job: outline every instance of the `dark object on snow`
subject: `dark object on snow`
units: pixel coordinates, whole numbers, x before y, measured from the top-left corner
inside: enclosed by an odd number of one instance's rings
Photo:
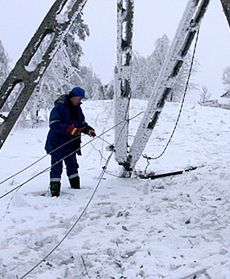
[[[199,167],[192,167],[188,168],[184,170],[177,171],[165,173],[159,174],[148,174],[142,175],[144,174],[139,174],[138,177],[142,179],[149,179],[149,178],[153,180],[154,179],[155,179],[171,176],[182,174],[185,172],[189,172],[190,171],[195,170]]]
[[[50,181],[50,188],[51,196],[54,197],[56,196],[57,198],[60,194],[61,183],[60,182],[56,182],[52,181],[51,183]]]
[[[69,180],[71,188],[76,189],[80,189],[80,177],[78,176],[75,177],[70,179]]]

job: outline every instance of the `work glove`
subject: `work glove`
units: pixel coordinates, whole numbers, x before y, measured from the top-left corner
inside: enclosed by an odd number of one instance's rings
[[[95,136],[96,138],[96,134],[94,129],[90,129],[89,128],[88,133],[89,136],[94,138]]]
[[[81,132],[81,129],[79,128],[74,127],[74,125],[70,125],[72,126],[68,126],[67,131],[69,133],[74,136],[80,136]]]
[[[85,134],[89,135],[91,137],[96,137],[96,134],[94,129],[93,128],[89,126],[90,127],[84,127],[81,129],[81,133],[82,132]]]

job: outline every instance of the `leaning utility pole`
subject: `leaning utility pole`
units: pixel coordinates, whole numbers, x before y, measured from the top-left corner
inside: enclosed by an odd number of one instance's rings
[[[181,68],[184,62],[186,56],[197,31],[198,31],[201,20],[206,11],[209,1],[210,0],[189,0],[183,16],[180,23],[166,59],[164,63],[157,79],[152,93],[150,97],[147,109],[139,127],[130,150],[126,164],[124,164],[126,171],[131,171],[140,157],[150,137],[165,103],[167,97],[171,90]]]
[[[230,1],[228,0],[220,0],[222,4],[224,12],[226,16],[229,26],[230,28]]]
[[[116,124],[120,123],[121,124],[115,127],[115,158],[120,165],[124,165],[127,159],[128,137],[128,130],[129,122],[128,124],[129,114],[129,106],[131,95],[131,70],[132,48],[133,23],[134,5],[134,0],[117,0],[117,65],[115,69],[115,94],[114,98],[115,100],[114,104],[115,108],[115,122]]]
[[[29,99],[42,77],[45,71],[49,65],[68,31],[79,13],[80,13],[87,1],[88,0],[74,0],[70,1],[66,0],[56,0],[36,32],[8,77],[0,89],[0,116],[1,120],[0,125],[0,148],[2,147],[6,139]],[[15,89],[18,89],[17,99],[8,115],[4,115],[1,111],[7,99]],[[47,43],[47,47],[39,59],[37,59],[39,50]]]
[[[210,0],[189,0],[185,11],[173,41],[168,55],[161,70],[150,98],[146,113],[138,129],[137,134],[129,151],[128,148],[128,131],[129,107],[131,95],[131,68],[134,4],[134,0],[117,0],[117,65],[115,69],[115,121],[117,125],[115,129],[115,157],[119,164],[123,166],[124,172],[124,176],[131,171],[140,157],[153,130],[164,105],[167,96],[170,92],[181,68],[184,62],[184,60],[208,6]],[[2,147],[6,139],[17,120],[30,97],[37,86],[63,40],[77,16],[82,10],[88,0],[56,0],[28,45],[8,77],[0,89],[0,148]],[[18,92],[17,98],[13,106],[8,115],[3,114],[2,108],[10,95],[16,89]],[[229,25],[230,27],[230,0],[220,0]],[[37,55],[44,46],[47,46],[41,55]]]

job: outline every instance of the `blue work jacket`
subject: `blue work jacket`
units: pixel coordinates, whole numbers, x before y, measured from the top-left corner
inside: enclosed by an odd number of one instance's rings
[[[67,128],[72,125],[77,128],[85,128],[85,132],[89,129],[94,129],[88,125],[85,121],[85,117],[83,113],[80,105],[74,106],[71,101],[68,95],[62,95],[55,101],[55,105],[50,114],[49,123],[50,130],[49,130],[45,146],[45,150],[52,155],[52,151],[57,148],[64,144],[64,146],[53,152],[59,152],[60,155],[64,156],[68,155],[73,152],[76,151],[77,154],[81,155],[80,149],[80,145],[81,141],[80,136],[74,136],[67,132]]]

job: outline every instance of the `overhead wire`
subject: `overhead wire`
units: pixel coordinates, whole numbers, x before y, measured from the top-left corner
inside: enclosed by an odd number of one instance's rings
[[[163,156],[163,155],[166,151],[173,137],[178,125],[181,115],[184,104],[185,99],[189,84],[193,67],[197,45],[199,37],[199,29],[198,27],[196,39],[193,52],[190,66],[186,83],[184,91],[180,108],[175,124],[172,132],[163,150],[158,156],[154,157],[147,156],[146,154],[142,154],[142,157],[146,159],[147,161],[147,165],[145,169],[145,174],[147,169],[147,168],[150,164],[149,160],[156,160]]]
[[[89,200],[79,216],[72,226],[69,229],[59,242],[46,254],[43,258],[28,271],[20,277],[16,276],[18,277],[16,278],[23,279],[28,275],[31,273],[43,262],[58,248],[69,235],[76,226],[86,211],[93,199],[95,195],[102,180],[108,166],[110,160],[115,150],[116,149],[112,149],[110,154],[107,159],[105,164],[102,168],[102,171],[99,178],[98,182],[95,187],[93,192]],[[131,120],[135,118],[144,112],[139,112],[138,114],[131,118],[129,119]],[[124,122],[122,130],[126,124]],[[121,124],[119,123],[114,126],[119,125]],[[117,141],[119,140],[119,137],[118,136]],[[101,133],[100,137],[102,135]],[[118,135],[120,136],[121,134]]]
[[[36,164],[45,158],[49,155],[50,155],[54,152],[58,150],[68,144],[74,141],[80,137],[78,136],[65,143],[48,153],[32,163],[19,171],[14,174],[13,174],[7,178],[1,181],[0,180],[0,185],[13,178],[18,175],[22,173]]]
[[[43,258],[28,271],[20,277],[17,278],[22,279],[29,275],[31,273],[43,262],[60,246],[73,230],[76,226],[86,211],[93,199],[95,195],[102,180],[106,169],[111,158],[113,154],[113,152],[112,150],[103,168],[101,173],[97,184],[91,196],[86,205],[77,219],[67,232],[62,238]]]
[[[100,154],[101,160],[101,161],[103,160],[101,159],[106,160],[106,159],[103,155],[101,150],[95,147],[95,146],[91,141],[91,144],[94,150],[95,150]]]
[[[20,174],[27,170],[38,163],[39,162],[41,161],[49,155],[50,155],[61,148],[70,143],[73,142],[79,138],[81,136],[78,136],[74,138],[58,147],[53,150],[40,158],[35,161],[29,165],[24,168],[13,174],[1,181],[0,180],[0,185],[15,177]],[[107,142],[107,141],[100,137],[100,139],[104,141],[109,144],[111,144]]]
[[[111,152],[107,159],[105,164],[102,169],[98,182],[89,200],[86,205],[77,219],[67,232],[63,237],[53,248],[49,253],[28,271],[23,275],[19,278],[21,279],[25,278],[28,275],[35,269],[53,253],[62,243],[68,236],[72,231],[76,225],[77,225],[81,218],[83,216],[94,197],[96,193],[104,175],[106,172],[107,167],[110,160],[115,150],[116,149],[112,148]],[[98,137],[98,138],[102,139],[101,136],[117,126],[124,122],[123,126],[117,138],[117,142],[126,124],[126,121],[128,121],[132,120],[144,112],[139,112],[139,113],[127,120],[128,119],[121,121],[115,125],[111,128],[102,133],[87,143],[87,144],[90,143]],[[127,115],[128,109],[127,110],[125,115]],[[129,101],[130,103],[130,99],[129,97]],[[85,145],[81,146],[84,147]]]
[[[28,271],[19,278],[22,279],[29,275],[31,273],[43,262],[60,246],[73,230],[76,226],[86,211],[93,199],[97,191],[100,184],[105,173],[110,160],[113,154],[114,150],[113,149],[108,157],[100,175],[98,182],[91,196],[86,205],[77,219],[67,232],[58,243],[54,246],[52,250],[50,250],[48,254],[44,257],[35,265]],[[20,188],[28,182],[32,180],[34,178],[41,174],[45,171],[50,168],[51,167],[49,167],[39,173],[26,181],[22,184],[9,191],[8,194],[15,190]],[[174,128],[173,132],[163,153],[164,153],[176,129],[179,120],[178,116],[176,124]],[[183,104],[188,85],[188,81],[187,80],[186,88],[182,103]],[[92,142],[95,139],[92,139],[84,145],[81,147],[83,147]],[[67,156],[61,159],[62,162],[66,157],[72,155],[72,153]],[[121,122],[127,121],[129,123],[130,119],[126,119]],[[99,137],[109,131],[107,130],[106,132],[102,133]],[[180,111],[179,116],[180,116],[182,109],[182,105]],[[2,196],[1,195],[0,199],[5,196],[6,196],[6,194]],[[189,75],[191,74],[191,70],[192,66],[191,66]],[[142,113],[138,113],[135,117],[136,117]],[[113,128],[119,124],[120,126],[120,122],[113,127]],[[128,105],[129,107],[130,97],[129,99]],[[126,116],[127,114],[128,109],[127,107]],[[77,150],[73,152],[74,154]],[[108,129],[111,130],[112,128]],[[36,160],[38,161],[42,160],[40,159],[41,160]],[[192,63],[193,65],[193,60]],[[156,157],[157,158],[160,156]],[[33,165],[36,163],[32,164]]]
[[[0,200],[16,190],[20,188],[29,182],[43,173],[49,170],[50,168],[59,163],[68,157],[72,155],[77,152],[80,148],[79,148],[72,152],[54,164],[44,169],[35,175],[31,177],[22,183],[10,190],[4,194],[0,196]],[[125,121],[127,120],[123,120],[108,129],[99,135],[99,137],[107,133],[111,130]],[[82,148],[89,144],[97,138],[97,135],[96,137],[92,139],[80,147]],[[130,120],[132,120],[137,117],[144,112],[142,111],[137,114],[129,119]]]
[[[52,153],[56,151],[60,148],[73,141],[74,141],[80,137],[82,136],[78,136],[74,138],[55,149],[48,153],[44,156],[42,157],[38,160],[34,162],[30,165],[18,172],[11,176],[7,179],[5,179],[2,183],[10,179],[21,173],[27,169],[28,169],[43,159],[47,156],[52,154]],[[10,200],[7,205],[6,211],[5,213],[0,220],[0,222],[5,218],[9,210],[12,201],[14,197],[13,195],[12,195]],[[95,147],[91,141],[91,145],[92,144],[94,149],[95,149],[99,152],[100,152],[101,158],[103,158],[106,162],[106,158],[103,157],[101,152]],[[97,136],[98,138],[105,142],[110,146],[112,146],[112,144],[105,140],[101,137]],[[15,191],[19,191],[21,189],[19,188]],[[48,171],[49,171],[49,169],[48,169],[43,172]],[[102,114],[106,111],[104,109],[104,112]],[[108,114],[111,115],[111,113]],[[86,135],[84,134],[83,134],[84,136]]]

